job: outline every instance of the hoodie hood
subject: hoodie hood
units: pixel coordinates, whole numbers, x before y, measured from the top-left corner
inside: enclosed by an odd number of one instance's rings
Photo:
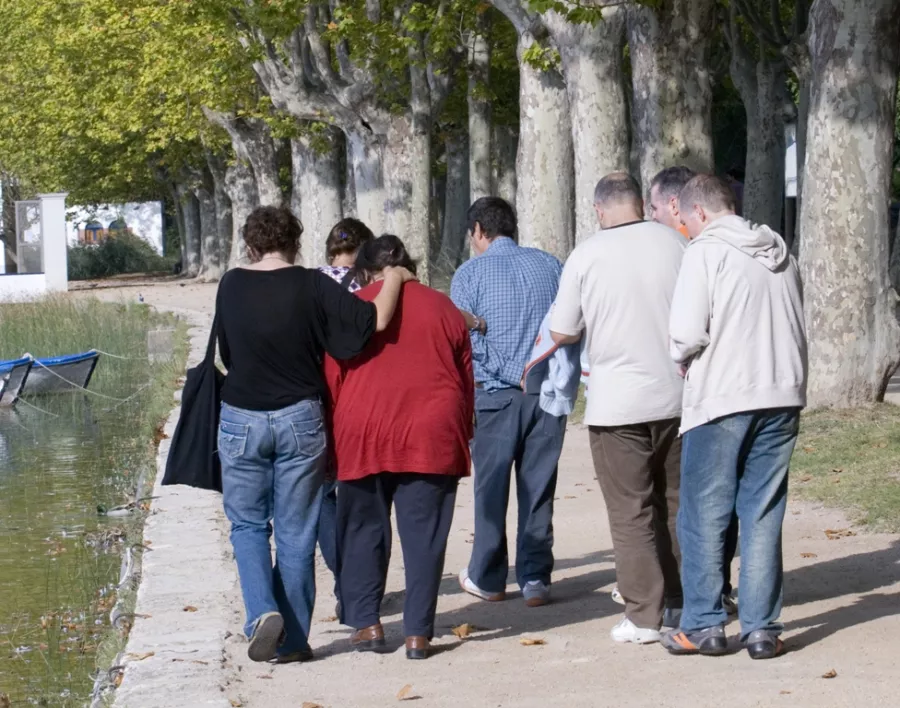
[[[737,215],[729,215],[716,220],[709,225],[694,242],[701,242],[707,239],[715,239],[729,244],[760,263],[770,270],[775,271],[782,267],[791,256],[782,236],[765,225],[754,225]]]

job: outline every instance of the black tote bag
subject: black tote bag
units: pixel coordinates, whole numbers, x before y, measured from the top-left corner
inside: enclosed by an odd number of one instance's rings
[[[162,485],[181,484],[208,490],[222,491],[221,468],[217,442],[220,412],[221,392],[225,377],[215,364],[218,317],[217,313],[213,322],[205,358],[199,365],[188,370],[182,396],[182,404],[179,418],[172,440]]]

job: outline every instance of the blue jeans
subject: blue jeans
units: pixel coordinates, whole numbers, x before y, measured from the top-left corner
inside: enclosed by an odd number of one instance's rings
[[[244,632],[251,637],[256,621],[265,613],[280,612],[284,618],[286,639],[279,652],[285,654],[306,649],[315,597],[314,555],[325,474],[326,438],[321,404],[316,400],[307,400],[275,412],[250,411],[222,405],[219,435],[219,452],[222,465],[223,497],[225,512],[232,525],[231,536],[247,618]],[[276,560],[273,568],[270,544],[274,520]]]
[[[559,459],[562,449],[567,418],[547,414],[539,407],[539,396],[525,394],[516,388],[492,392],[476,390],[475,403],[476,426],[472,449],[474,469],[475,539],[468,569],[470,579],[485,592],[498,593],[505,589],[508,570],[506,519],[512,469],[515,465],[518,512],[516,575],[520,588],[533,579],[549,585],[554,562],[552,514]]]
[[[684,601],[681,629],[688,631],[724,624],[728,617],[721,603],[724,581],[725,538],[734,509],[739,517],[741,563],[739,583],[740,593],[739,612],[742,642],[755,630],[766,630],[779,634],[784,627],[778,622],[783,597],[782,526],[786,507],[789,463],[799,432],[799,409],[764,410],[730,415],[690,430],[684,435],[682,449],[681,503],[677,521],[677,531],[682,553],[682,578]]]

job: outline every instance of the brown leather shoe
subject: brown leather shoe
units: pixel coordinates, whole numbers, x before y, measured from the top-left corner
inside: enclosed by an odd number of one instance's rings
[[[430,643],[426,637],[422,636],[410,636],[406,638],[406,655],[408,660],[423,660],[428,658]]]
[[[350,640],[351,648],[359,652],[378,651],[385,646],[385,639],[382,625],[380,623],[363,629],[357,630],[352,636]]]

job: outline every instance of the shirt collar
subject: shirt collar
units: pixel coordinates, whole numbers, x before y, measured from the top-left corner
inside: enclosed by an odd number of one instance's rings
[[[496,237],[484,253],[486,254],[493,251],[501,251],[513,249],[518,247],[517,243],[512,238],[500,235]]]

